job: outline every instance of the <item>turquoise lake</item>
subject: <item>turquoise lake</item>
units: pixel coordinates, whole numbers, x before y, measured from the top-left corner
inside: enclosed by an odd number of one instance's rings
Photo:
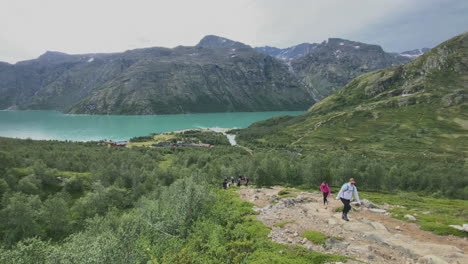
[[[189,114],[165,115],[137,116],[99,115],[69,115],[54,111],[0,111],[0,136],[5,137],[56,140],[88,141],[101,140],[127,140],[132,137],[185,129],[194,128],[223,127],[221,128],[244,128],[257,121],[265,120],[275,116],[294,115],[299,115],[305,113],[301,111],[248,112],[226,113],[211,113]]]

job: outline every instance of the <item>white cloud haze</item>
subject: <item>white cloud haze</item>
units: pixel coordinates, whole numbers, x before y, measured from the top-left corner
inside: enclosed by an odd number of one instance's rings
[[[195,45],[204,35],[213,34],[222,36],[254,46],[266,45],[284,47],[295,45],[304,42],[320,42],[330,37],[340,37],[364,42],[380,44],[387,50],[398,51],[435,45],[455,35],[468,30],[468,2],[453,0],[256,0],[208,0],[186,1],[134,0],[128,1],[110,0],[0,0],[0,61],[14,62],[37,57],[48,50],[76,53],[113,52],[152,46],[173,47],[179,45]]]

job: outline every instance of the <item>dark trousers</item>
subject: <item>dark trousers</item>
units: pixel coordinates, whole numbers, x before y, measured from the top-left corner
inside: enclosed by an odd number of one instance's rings
[[[347,213],[351,210],[350,201],[351,200],[347,200],[343,198],[340,198],[343,204],[344,204],[343,213],[343,214],[347,215]]]
[[[328,203],[327,196],[328,198],[328,193],[323,193],[323,202],[324,204]]]

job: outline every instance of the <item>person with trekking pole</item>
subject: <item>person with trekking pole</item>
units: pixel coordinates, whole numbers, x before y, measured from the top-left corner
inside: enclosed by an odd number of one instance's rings
[[[350,178],[348,183],[343,184],[336,198],[336,199],[340,199],[344,205],[342,216],[342,220],[349,221],[347,214],[351,210],[351,206],[350,203],[353,196],[354,194],[354,197],[358,203],[362,204],[362,202],[360,201],[357,189],[354,178]]]

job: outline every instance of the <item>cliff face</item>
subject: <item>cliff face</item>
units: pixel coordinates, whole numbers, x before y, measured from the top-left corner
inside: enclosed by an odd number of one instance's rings
[[[298,77],[304,84],[311,88],[318,99],[322,99],[333,93],[342,87],[352,79],[362,74],[373,71],[400,64],[409,61],[409,58],[404,57],[397,54],[386,53],[380,46],[367,44],[336,38],[330,38],[329,40],[320,44],[305,56],[292,60],[291,65]]]
[[[0,64],[0,109],[52,109],[75,113],[98,114],[147,114],[242,111],[295,110],[305,110],[315,102],[305,86],[299,82],[283,63],[267,55],[257,52],[245,44],[214,36],[206,36],[197,46],[189,47],[136,49],[122,53],[71,55],[55,52],[48,52],[37,59],[18,63],[14,65],[4,63]]]

